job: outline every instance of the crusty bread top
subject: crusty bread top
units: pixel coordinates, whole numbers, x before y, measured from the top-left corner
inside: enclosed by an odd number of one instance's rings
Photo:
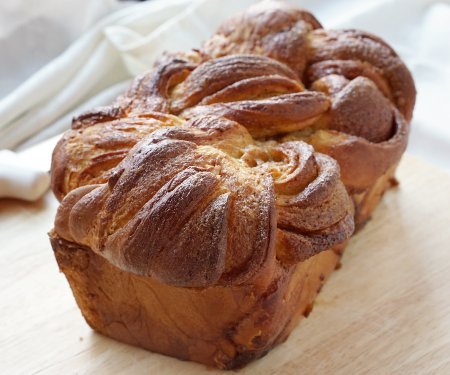
[[[310,145],[299,141],[280,143],[271,141],[256,142],[244,127],[233,121],[222,118],[206,116],[173,126],[164,126],[144,137],[130,149],[125,158],[111,171],[95,177],[95,182],[74,189],[64,198],[59,208],[55,224],[56,233],[63,238],[89,247],[122,269],[140,275],[150,276],[168,284],[189,287],[238,284],[248,281],[261,269],[277,260],[288,266],[305,259],[349,237],[353,231],[353,213],[352,204],[339,177],[339,169],[336,162],[328,156],[315,153]],[[94,155],[88,162],[94,170],[97,162]]]
[[[331,74],[337,74],[349,79],[361,76],[371,79],[383,93],[387,97],[395,104],[408,121],[411,119],[415,101],[415,86],[410,72],[392,48],[381,39],[369,33],[356,30],[324,30],[319,22],[311,14],[284,1],[270,0],[257,3],[244,12],[224,22],[215,34],[205,42],[202,51],[206,56],[217,57],[234,54],[253,54],[267,56],[284,63],[293,69],[308,86],[314,81]]]
[[[187,287],[236,284],[247,282],[274,261],[288,267],[348,238],[353,230],[353,208],[347,193],[363,192],[399,160],[406,146],[415,95],[414,83],[408,70],[393,50],[377,37],[354,30],[325,31],[310,13],[278,1],[266,1],[227,21],[199,50],[163,56],[151,71],[136,78],[129,90],[110,106],[95,109],[77,117],[54,151],[52,167],[52,187],[61,204],[54,227],[61,237],[89,247],[126,271],[153,277],[165,283]]]
[[[324,30],[312,15],[285,2],[268,0],[257,4],[241,14],[226,21],[211,38],[206,41],[201,49],[185,53],[168,54],[157,62],[153,70],[137,78],[128,91],[115,102],[115,107],[128,114],[155,111],[175,114],[188,119],[195,116],[210,115],[224,116],[245,125],[254,138],[288,136],[288,140],[299,139],[311,144],[319,151],[330,155],[337,160],[341,167],[342,178],[349,192],[358,193],[366,190],[393,165],[397,164],[406,147],[416,92],[411,74],[394,50],[378,37],[365,32],[354,30]]]

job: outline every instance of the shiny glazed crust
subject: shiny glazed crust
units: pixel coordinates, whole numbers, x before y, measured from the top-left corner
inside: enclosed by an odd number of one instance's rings
[[[163,56],[151,71],[136,78],[129,90],[110,106],[98,108],[78,116],[55,148],[52,164],[52,188],[60,203],[51,240],[60,269],[66,274],[82,313],[94,329],[116,339],[162,353],[226,369],[238,367],[264,354],[287,337],[302,314],[307,315],[322,284],[335,267],[344,246],[354,229],[367,221],[383,192],[395,182],[394,171],[406,146],[415,97],[412,76],[395,52],[376,36],[353,30],[325,31],[311,14],[280,1],[266,1],[225,22],[200,50]]]
[[[300,141],[278,143],[273,141],[255,141],[244,127],[233,121],[224,118],[206,116],[174,125],[161,123],[158,129],[149,124],[149,133],[129,149],[124,159],[112,170],[102,170],[104,157],[98,157],[97,148],[87,150],[89,157],[85,159],[84,146],[76,152],[83,159],[74,165],[82,170],[72,170],[72,178],[82,186],[74,188],[62,200],[55,222],[55,232],[66,240],[88,247],[125,271],[152,278],[171,285],[187,287],[202,287],[237,284],[250,281],[264,267],[278,261],[288,266],[304,260],[348,238],[353,231],[353,211],[351,202],[340,179],[337,163],[328,156],[315,153],[312,147]],[[133,142],[126,131],[123,137],[116,127],[105,126],[102,136],[109,146],[109,131],[122,149]],[[89,132],[76,133],[89,140],[91,145],[96,145]],[[86,168],[90,171],[91,180],[84,178]]]
[[[225,22],[201,49],[186,53],[168,54],[157,62],[153,70],[138,77],[127,92],[116,100],[112,106],[91,111],[74,120],[74,128],[81,129],[94,124],[94,128],[85,132],[100,132],[112,122],[141,117],[147,113],[157,111],[187,119],[209,115],[225,117],[244,125],[255,139],[282,141],[302,140],[314,146],[315,150],[332,156],[340,164],[342,180],[352,197],[367,193],[387,172],[393,165],[397,165],[407,145],[409,126],[415,101],[415,88],[411,74],[396,53],[381,38],[356,30],[324,30],[312,15],[281,1],[268,1],[259,3],[241,14]],[[60,175],[71,172],[61,159],[73,162],[73,153],[62,145],[57,150],[55,167],[63,172],[54,175],[54,189],[58,196],[70,190],[70,177]],[[117,150],[111,155],[112,147],[106,146],[107,156],[102,163],[116,164],[124,154]],[[371,216],[359,216],[358,212],[368,211],[356,206],[356,221],[359,225]],[[146,131],[146,127],[135,127],[137,132]],[[85,142],[85,137],[75,140],[79,144]]]
[[[286,64],[295,72],[307,91],[324,93],[330,102],[323,114],[308,127],[298,123],[298,131],[290,132],[284,140],[301,139],[313,145],[316,150],[332,156],[340,164],[342,180],[355,203],[355,221],[358,227],[368,220],[379,199],[385,190],[391,186],[395,169],[406,147],[416,94],[414,82],[410,72],[392,48],[381,39],[369,33],[357,30],[324,30],[321,25],[311,14],[282,1],[269,0],[261,2],[242,13],[224,22],[215,35],[205,42],[201,55],[215,58],[233,54],[253,54],[270,57]],[[236,116],[228,108],[225,116]],[[267,106],[262,112],[267,115]]]
[[[397,164],[406,147],[416,92],[411,74],[394,50],[378,37],[358,30],[325,30],[311,14],[281,1],[269,1],[259,3],[224,23],[212,37],[205,42],[201,49],[185,53],[168,54],[157,63],[152,71],[137,78],[128,92],[116,101],[115,106],[128,114],[156,111],[175,114],[187,119],[205,115],[223,116],[243,124],[255,138],[297,139],[312,144],[316,150],[330,155],[339,162],[343,182],[351,195],[365,194],[385,175],[390,167]],[[367,221],[368,217],[356,216],[356,223]],[[364,211],[357,207],[356,213]]]

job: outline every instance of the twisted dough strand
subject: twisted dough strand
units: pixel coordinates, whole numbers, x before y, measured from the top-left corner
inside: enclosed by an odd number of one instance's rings
[[[327,156],[316,154],[310,146],[302,142],[287,142],[283,144],[255,141],[244,127],[233,121],[215,117],[204,117],[185,122],[178,126],[161,127],[144,137],[129,150],[126,157],[109,173],[96,176],[84,186],[72,190],[63,200],[58,212],[55,228],[61,238],[87,246],[120,268],[138,275],[151,276],[160,281],[172,285],[190,287],[247,283],[262,268],[278,260],[287,266],[303,260],[348,238],[353,231],[353,214],[352,205],[339,178],[339,169],[336,163]],[[298,245],[278,250],[274,239],[278,233]],[[118,132],[115,127],[103,128],[112,132]]]

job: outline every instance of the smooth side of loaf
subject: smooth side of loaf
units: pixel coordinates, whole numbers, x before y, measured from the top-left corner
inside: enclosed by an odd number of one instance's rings
[[[223,369],[238,368],[264,355],[277,344],[284,342],[299,320],[310,313],[315,297],[339,262],[342,245],[323,252],[287,269],[280,267],[264,270],[252,283],[231,287],[215,287],[204,289],[175,287],[144,277],[122,271],[88,248],[63,240],[52,232],[51,241],[59,267],[66,276],[83,315],[90,326],[96,331],[119,341],[185,360],[191,360]]]

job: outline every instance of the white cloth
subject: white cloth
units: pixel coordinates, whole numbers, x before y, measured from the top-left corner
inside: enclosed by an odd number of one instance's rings
[[[116,0],[70,0],[66,1],[54,0],[15,0],[13,1],[0,1],[0,49],[1,53],[0,66],[0,99],[8,94],[43,66],[59,55],[76,39],[106,15],[132,3]]]
[[[8,150],[0,150],[0,197],[14,198],[31,201],[37,200],[39,198],[45,193],[49,186],[50,182],[50,176],[46,171],[29,165],[28,160],[23,156]]]
[[[213,32],[224,19],[256,2],[256,0],[153,0],[126,7],[106,17],[84,34],[63,53],[21,85],[0,102],[0,148],[26,147],[69,128],[71,115],[93,106],[107,104],[124,89],[131,77],[149,68],[156,57],[164,51],[188,50],[197,46]],[[417,84],[418,96],[414,117],[409,151],[444,167],[450,170],[450,128],[447,124],[450,113],[450,1],[428,0],[370,0],[362,2],[355,0],[292,0],[292,2],[313,12],[326,28],[359,28],[379,35],[395,48],[412,71]]]

